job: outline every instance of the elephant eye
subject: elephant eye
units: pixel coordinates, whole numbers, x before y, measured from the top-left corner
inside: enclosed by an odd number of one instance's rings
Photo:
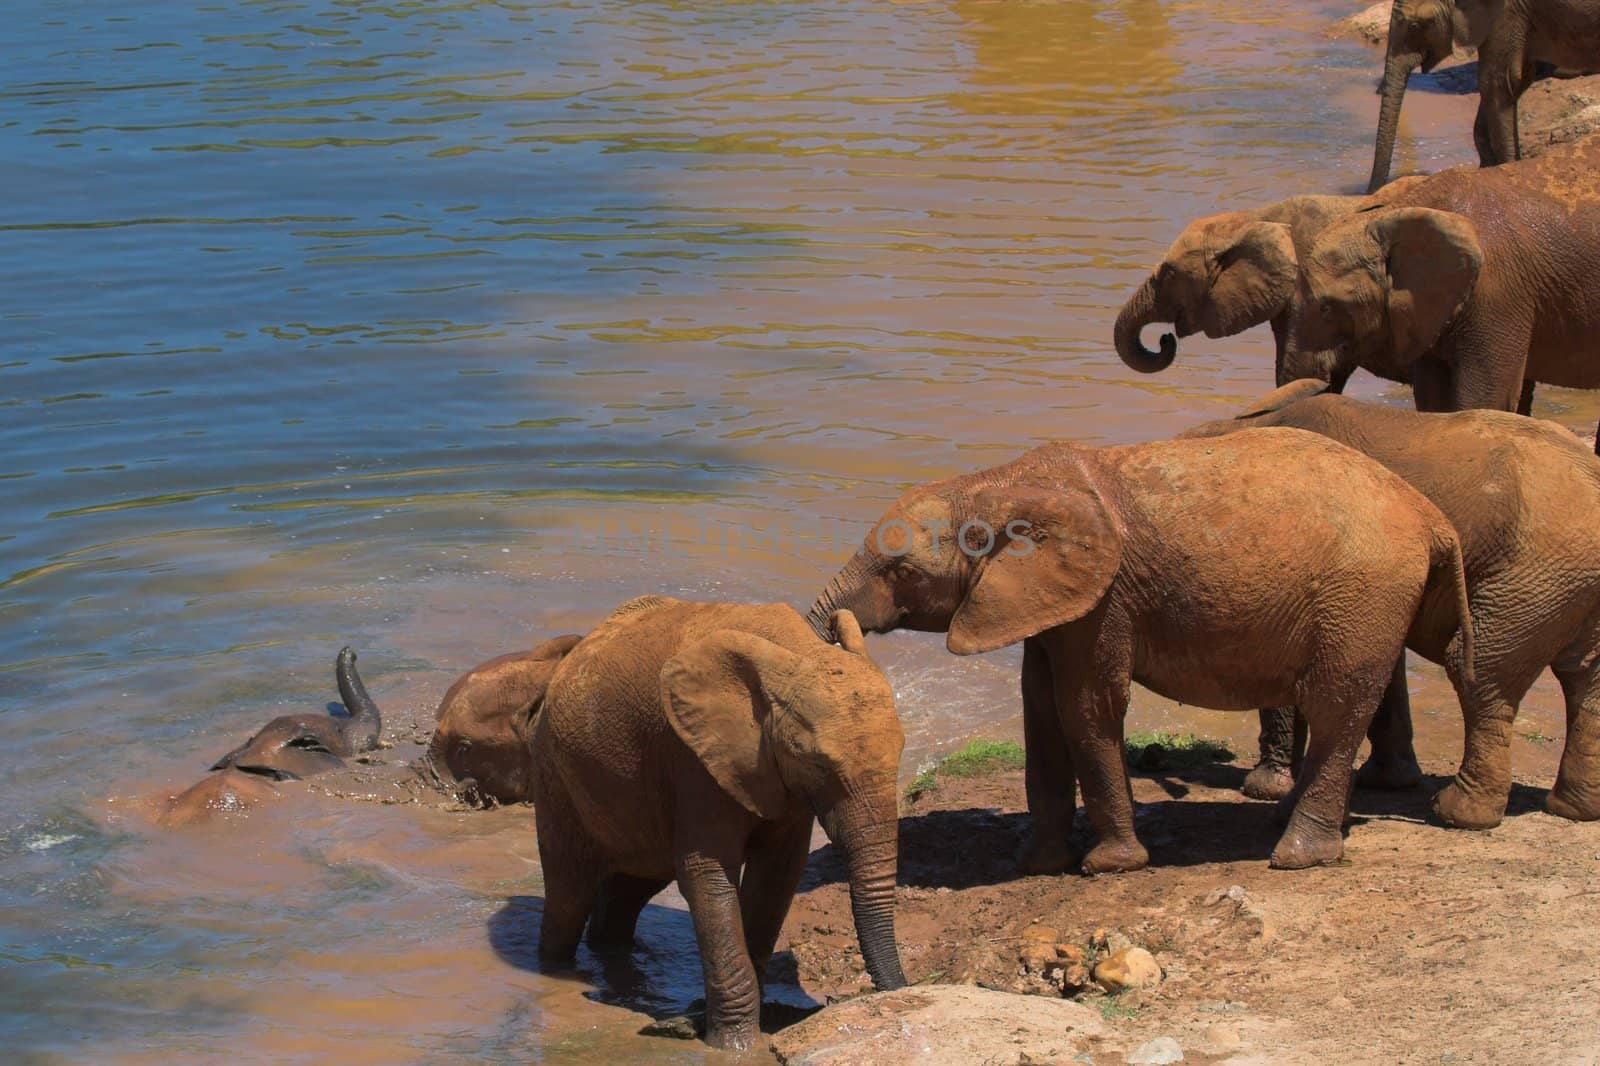
[[[1325,319],[1330,319],[1334,316],[1335,308],[1333,301],[1329,299],[1323,299],[1320,303],[1320,314]]]

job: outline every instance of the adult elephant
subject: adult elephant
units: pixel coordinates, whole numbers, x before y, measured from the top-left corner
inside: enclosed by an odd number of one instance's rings
[[[1401,107],[1410,73],[1420,67],[1425,73],[1450,56],[1456,46],[1477,48],[1480,101],[1474,125],[1474,138],[1482,166],[1492,166],[1520,159],[1516,104],[1534,78],[1536,64],[1541,61],[1575,69],[1590,69],[1600,62],[1600,0],[1395,0],[1391,12],[1374,160],[1368,190],[1380,188],[1388,180]]]
[[[1488,169],[1455,168],[1413,184],[1384,205],[1351,215],[1325,228],[1304,260],[1277,385],[1308,377],[1337,384],[1358,367],[1390,380],[1412,383],[1418,410],[1449,411],[1479,408],[1527,411],[1535,382],[1578,388],[1600,388],[1600,211],[1600,137],[1592,137],[1529,160]]]
[[[1156,373],[1169,368],[1176,355],[1178,339],[1200,332],[1213,339],[1233,335],[1264,323],[1271,323],[1277,354],[1281,359],[1298,282],[1300,258],[1309,251],[1317,235],[1331,223],[1364,208],[1386,201],[1422,179],[1416,176],[1389,184],[1378,196],[1305,195],[1292,197],[1254,210],[1228,212],[1193,220],[1179,235],[1156,268],[1125,303],[1114,326],[1114,344],[1122,362],[1140,373]],[[1175,331],[1161,336],[1159,352],[1143,346],[1141,330],[1155,323],[1172,323]]]
[[[692,914],[704,972],[708,1042],[718,1047],[747,1048],[757,1037],[761,978],[806,863],[815,818],[844,856],[856,929],[867,970],[880,990],[904,985],[894,934],[899,762],[903,741],[890,687],[868,657],[855,621],[844,611],[824,631],[844,647],[823,642],[789,606],[698,603],[646,596],[625,604],[567,653],[550,679],[532,739],[538,842],[546,890],[539,952],[547,965],[569,965],[586,926],[593,946],[631,946],[637,916],[650,897],[676,879]]]
[[[814,604],[807,619],[822,633],[832,612],[849,609],[869,632],[903,628],[946,633],[949,651],[968,655],[1022,642],[1027,797],[1035,832],[1023,865],[1035,873],[1067,867],[1076,776],[1098,841],[1081,862],[1086,873],[1139,869],[1149,858],[1136,836],[1122,737],[1131,681],[1192,706],[1239,710],[1292,703],[1311,723],[1308,762],[1271,864],[1299,869],[1340,859],[1352,760],[1425,594],[1454,602],[1461,636],[1452,649],[1452,677],[1470,675],[1471,632],[1455,531],[1431,503],[1378,463],[1314,434],[1266,428],[1213,441],[1171,441],[1102,449],[1050,443],[1001,466],[911,489],[888,511]]]
[[[1363,452],[1406,480],[1438,506],[1460,535],[1474,625],[1475,680],[1461,689],[1467,744],[1459,773],[1434,801],[1437,814],[1450,825],[1483,829],[1500,823],[1511,786],[1509,739],[1519,702],[1546,666],[1554,670],[1567,706],[1567,737],[1556,782],[1545,801],[1549,813],[1575,820],[1600,820],[1600,463],[1570,432],[1551,423],[1493,411],[1426,414],[1331,395],[1323,382],[1302,381],[1280,388],[1237,417],[1198,426],[1182,434],[1183,439],[1210,438],[1263,427],[1287,427],[1317,433]],[[1414,752],[1403,661],[1397,667],[1371,729],[1372,754],[1362,771],[1368,783],[1401,787],[1421,780]],[[1262,761],[1249,778],[1257,792],[1284,794],[1292,787],[1292,711],[1264,711]],[[1407,645],[1436,663],[1445,654],[1451,629],[1449,603],[1426,603]]]

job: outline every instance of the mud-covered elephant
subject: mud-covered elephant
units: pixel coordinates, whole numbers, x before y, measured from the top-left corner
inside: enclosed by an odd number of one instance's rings
[[[1532,159],[1487,169],[1455,168],[1413,184],[1381,206],[1355,213],[1324,228],[1304,259],[1277,385],[1308,377],[1338,383],[1357,366],[1388,380],[1412,383],[1416,408],[1430,412],[1475,409],[1528,410],[1534,382],[1580,388],[1600,387],[1600,215],[1600,137],[1592,137]]]
[[[1054,442],[998,467],[910,489],[883,517],[812,607],[808,618],[821,632],[832,612],[849,609],[866,631],[913,630],[946,632],[949,651],[968,655],[1022,642],[1027,788],[1035,832],[1023,865],[1036,872],[1067,867],[1076,775],[1097,842],[1081,862],[1085,873],[1138,869],[1149,860],[1136,835],[1122,736],[1131,680],[1183,703],[1223,710],[1294,704],[1310,721],[1310,750],[1286,830],[1271,855],[1274,867],[1299,868],[1340,859],[1352,760],[1425,593],[1454,599],[1463,624],[1448,667],[1455,675],[1470,667],[1470,632],[1456,534],[1437,509],[1401,479],[1360,454],[1309,433],[1269,429],[1210,441],[1178,441],[1099,449]]]
[[[508,654],[485,661],[458,678],[445,693],[436,713],[436,728],[421,764],[425,773],[430,773],[436,784],[470,804],[483,805],[520,803],[532,800],[532,756],[530,747],[534,723],[542,707],[549,680],[562,659],[583,638],[570,633],[547,641],[528,651]]]
[[[1600,69],[1600,0],[1395,0],[1391,11],[1374,160],[1368,189],[1377,189],[1388,180],[1402,101],[1410,74],[1419,67],[1426,73],[1450,56],[1455,46],[1478,48],[1479,105],[1474,125],[1474,139],[1482,165],[1488,167],[1520,159],[1516,104],[1533,80],[1537,63],[1544,62],[1574,69]]]
[[[646,597],[626,603],[570,650],[550,679],[533,735],[535,817],[545,888],[539,956],[553,967],[570,964],[586,925],[592,946],[631,946],[637,916],[649,898],[675,879],[690,907],[704,972],[708,1042],[721,1047],[746,1047],[756,1039],[762,975],[806,862],[815,818],[845,857],[856,930],[867,969],[879,990],[904,985],[894,934],[894,897],[897,868],[898,768],[903,739],[889,685],[868,657],[855,621],[843,612],[828,633],[844,646],[825,644],[790,606],[713,604]]]
[[[1432,501],[1455,526],[1461,541],[1475,635],[1475,681],[1460,687],[1466,726],[1465,756],[1457,778],[1436,797],[1436,810],[1448,824],[1486,829],[1500,822],[1511,785],[1508,742],[1519,702],[1546,666],[1554,670],[1567,705],[1567,736],[1557,780],[1546,801],[1549,812],[1578,821],[1600,819],[1600,462],[1569,431],[1552,423],[1489,410],[1429,415],[1330,395],[1322,382],[1300,381],[1269,394],[1237,418],[1201,425],[1182,436],[1204,439],[1272,425],[1307,430],[1356,448],[1398,474]],[[1412,744],[1403,662],[1397,668],[1373,726],[1369,777],[1381,783],[1402,784],[1420,779]],[[1453,628],[1454,606],[1443,597],[1429,597],[1420,613],[1407,646],[1437,663],[1444,657]],[[1263,770],[1285,785],[1291,754],[1284,742],[1290,731],[1281,721],[1264,727]]]
[[[1302,195],[1254,209],[1228,212],[1193,220],[1178,236],[1157,267],[1125,303],[1114,325],[1114,344],[1123,363],[1144,374],[1166,370],[1175,358],[1178,339],[1200,332],[1211,339],[1234,335],[1270,322],[1279,358],[1282,353],[1299,278],[1299,259],[1309,251],[1316,236],[1331,223],[1361,209],[1386,201],[1422,179],[1417,177],[1391,183],[1374,196]],[[1140,331],[1154,323],[1172,323],[1174,331],[1161,336],[1159,352],[1143,346]]]

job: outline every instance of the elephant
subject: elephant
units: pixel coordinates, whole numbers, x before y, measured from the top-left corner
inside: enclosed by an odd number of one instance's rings
[[[341,768],[348,757],[377,748],[382,730],[381,716],[355,669],[356,653],[347,646],[339,652],[336,662],[336,680],[342,701],[348,713],[345,718],[306,714],[284,715],[273,720],[243,744],[221,757],[210,769],[216,771],[231,768],[280,780],[299,779]]]
[[[807,614],[820,635],[833,612],[847,609],[869,633],[903,628],[946,633],[947,650],[963,656],[1021,642],[1027,798],[1035,829],[1021,860],[1030,873],[1066,869],[1073,856],[1067,845],[1079,779],[1096,841],[1080,865],[1089,874],[1143,868],[1149,857],[1136,835],[1122,736],[1131,680],[1178,702],[1238,711],[1280,703],[1301,706],[1311,726],[1307,769],[1286,805],[1292,813],[1270,860],[1275,868],[1303,868],[1340,859],[1352,759],[1425,596],[1454,597],[1460,633],[1448,662],[1453,675],[1471,674],[1471,629],[1456,534],[1436,507],[1378,463],[1312,433],[1265,428],[1212,441],[1169,441],[1096,449],[1055,441],[1000,466],[910,489],[889,509]]]
[[[1330,393],[1322,381],[1298,381],[1267,395],[1236,418],[1199,425],[1181,435],[1183,439],[1216,438],[1266,427],[1286,427],[1313,432],[1359,450],[1403,478],[1437,506],[1460,536],[1475,636],[1475,682],[1462,688],[1466,744],[1460,772],[1435,799],[1435,810],[1448,825],[1488,829],[1501,821],[1510,789],[1509,738],[1519,702],[1545,666],[1554,670],[1567,704],[1567,738],[1556,782],[1545,803],[1549,812],[1575,821],[1600,819],[1600,463],[1570,432],[1552,423],[1491,410],[1428,414],[1365,403]],[[1412,744],[1403,660],[1397,667],[1374,722],[1372,755],[1365,767],[1377,781],[1406,785],[1421,779]],[[1428,602],[1407,646],[1435,662],[1442,661],[1452,624],[1445,603]],[[1293,732],[1281,720],[1289,711],[1273,711],[1280,721],[1263,725],[1262,765],[1251,775],[1274,774],[1283,785],[1293,754],[1283,740]]]
[[[1316,378],[1339,386],[1357,366],[1388,380],[1412,383],[1417,410],[1438,412],[1481,408],[1528,411],[1535,382],[1580,388],[1600,387],[1600,219],[1600,137],[1591,137],[1529,160],[1488,169],[1452,168],[1411,186],[1385,204],[1347,216],[1323,229],[1301,264],[1298,293],[1276,379],[1280,387],[1300,378]]]
[[[218,814],[241,813],[277,800],[282,794],[273,777],[230,767],[217,772],[209,773],[187,789],[167,801],[157,817],[158,824],[168,828],[188,826],[210,821]]]
[[[1600,59],[1600,0],[1395,0],[1391,11],[1374,159],[1368,191],[1376,190],[1388,181],[1401,106],[1410,73],[1419,67],[1426,73],[1450,56],[1456,46],[1478,48],[1479,102],[1474,127],[1474,139],[1482,166],[1489,167],[1520,159],[1516,104],[1533,80],[1539,61],[1576,69],[1592,69]]]
[[[446,692],[436,713],[436,728],[421,765],[437,785],[480,807],[532,801],[532,759],[530,746],[534,722],[540,711],[551,675],[568,652],[582,639],[581,635],[569,634],[553,638],[528,651],[499,656],[480,664],[456,680]]]
[[[1223,213],[1197,219],[1184,228],[1160,263],[1122,307],[1114,328],[1114,344],[1122,362],[1141,373],[1156,373],[1168,368],[1176,356],[1178,339],[1200,332],[1211,338],[1230,336],[1270,322],[1280,360],[1299,277],[1299,260],[1308,252],[1316,235],[1332,222],[1361,209],[1385,202],[1424,178],[1412,177],[1397,180],[1371,196],[1306,195],[1293,197],[1256,209]],[[1159,353],[1143,346],[1139,335],[1145,326],[1158,322],[1171,322],[1176,330],[1161,337]]]
[[[897,775],[903,740],[891,689],[869,657],[855,619],[841,611],[822,642],[791,606],[692,602],[648,595],[624,604],[572,648],[551,676],[532,736],[535,814],[545,893],[539,953],[544,966],[570,966],[585,928],[592,948],[630,947],[639,913],[652,896],[675,879],[690,908],[704,972],[707,1042],[722,1048],[746,1048],[757,1038],[762,976],[807,860],[814,818],[844,855],[856,931],[868,972],[880,991],[904,986],[893,927],[898,833]]]

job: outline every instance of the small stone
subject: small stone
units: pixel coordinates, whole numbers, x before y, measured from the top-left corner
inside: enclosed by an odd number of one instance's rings
[[[1206,1031],[1206,1038],[1212,1046],[1221,1049],[1233,1049],[1239,1047],[1242,1043],[1242,1038],[1238,1030],[1234,1026],[1218,1023],[1210,1026]]]
[[[1034,924],[1024,929],[1021,936],[1024,941],[1041,941],[1054,944],[1059,938],[1059,931],[1049,926]]]
[[[1177,1041],[1170,1037],[1159,1037],[1144,1044],[1126,1058],[1126,1062],[1132,1066],[1161,1066],[1184,1061],[1184,1055],[1181,1047]]]
[[[1130,989],[1157,985],[1162,977],[1160,966],[1147,950],[1137,947],[1129,947],[1118,951],[1094,967],[1094,979],[1108,992],[1114,994]]]
[[[1048,967],[1055,965],[1057,961],[1054,945],[1050,943],[1029,940],[1024,942],[1019,951],[1020,958],[1027,971],[1036,973],[1044,971]]]
[[[1074,995],[1090,986],[1093,979],[1087,966],[1079,963],[1067,966],[1062,970],[1061,979],[1063,995]]]
[[[1058,943],[1054,946],[1057,958],[1070,964],[1080,964],[1085,961],[1086,953],[1081,947],[1073,944]]]

